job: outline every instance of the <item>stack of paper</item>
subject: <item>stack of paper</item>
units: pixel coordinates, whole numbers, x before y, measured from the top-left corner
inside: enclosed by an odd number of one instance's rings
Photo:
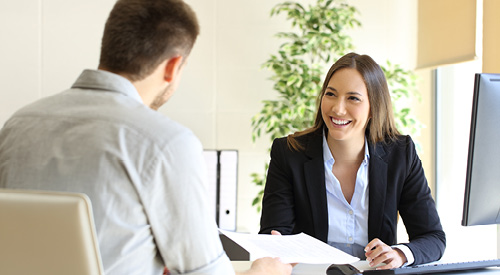
[[[223,230],[218,230],[250,253],[250,261],[263,257],[279,257],[283,262],[288,263],[326,264],[348,264],[359,261],[359,258],[350,255],[304,233],[293,235],[274,235],[237,233]]]

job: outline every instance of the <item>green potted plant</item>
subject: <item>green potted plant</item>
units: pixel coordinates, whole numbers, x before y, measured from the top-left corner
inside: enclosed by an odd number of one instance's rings
[[[338,58],[354,49],[351,38],[348,34],[348,30],[362,25],[355,17],[359,13],[356,8],[341,0],[317,0],[314,5],[310,5],[306,8],[299,3],[289,1],[278,4],[271,9],[271,16],[285,13],[296,32],[280,32],[276,36],[287,41],[280,46],[277,54],[272,54],[268,60],[263,64],[264,68],[271,70],[273,74],[270,79],[274,82],[273,88],[279,95],[277,100],[264,100],[262,110],[252,118],[252,141],[264,136],[269,137],[271,142],[275,139],[310,127],[313,123],[316,110],[318,93],[321,89],[325,67]],[[415,85],[415,74],[387,61],[386,65],[381,66],[387,78],[394,104],[394,110],[398,128],[401,132],[411,134],[420,129],[420,125],[410,112],[409,105],[412,96],[416,94]],[[264,173],[251,173],[252,182],[261,188],[252,203],[260,211],[268,164],[264,165]]]

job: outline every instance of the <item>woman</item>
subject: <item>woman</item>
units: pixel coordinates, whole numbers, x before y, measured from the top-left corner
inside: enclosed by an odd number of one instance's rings
[[[390,96],[385,77],[380,67],[369,56],[350,53],[339,59],[330,69],[325,79],[319,99],[319,104],[314,126],[301,132],[274,140],[271,151],[271,157],[263,201],[260,233],[289,234],[304,232],[357,257],[364,258],[373,266],[386,263],[378,269],[396,268],[404,265],[424,263],[440,259],[445,249],[445,236],[414,144],[410,136],[402,136],[395,127]],[[398,211],[405,225],[409,236],[409,243],[396,245]]]

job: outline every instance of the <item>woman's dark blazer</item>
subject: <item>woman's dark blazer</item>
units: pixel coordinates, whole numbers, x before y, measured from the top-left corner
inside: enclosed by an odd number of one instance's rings
[[[445,235],[419,158],[412,140],[409,136],[400,136],[396,142],[369,144],[369,199],[368,240],[378,238],[388,245],[396,245],[398,211],[405,225],[410,241],[407,245],[414,255],[414,265],[439,260],[443,254],[446,244]],[[303,151],[290,150],[285,137],[274,140],[271,151],[271,158],[263,200],[260,233],[268,233],[272,230],[277,230],[284,234],[306,233],[327,243],[328,235],[328,215],[322,142],[322,130],[299,137],[299,142],[305,146]]]

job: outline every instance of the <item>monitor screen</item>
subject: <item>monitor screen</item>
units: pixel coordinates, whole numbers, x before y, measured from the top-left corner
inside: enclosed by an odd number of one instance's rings
[[[462,225],[467,226],[473,225],[500,224],[500,74],[475,74],[473,101],[470,131],[465,193],[463,211]]]

